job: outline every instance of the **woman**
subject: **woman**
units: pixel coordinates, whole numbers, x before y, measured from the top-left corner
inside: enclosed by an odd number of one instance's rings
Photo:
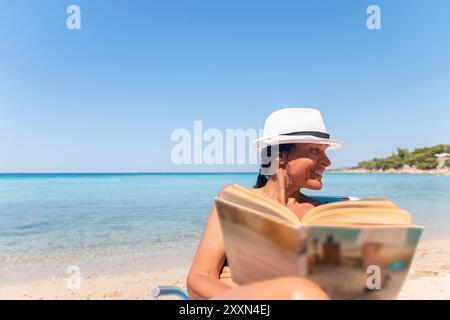
[[[256,148],[261,151],[264,156],[270,157],[270,161],[261,167],[255,187],[249,190],[279,202],[294,212],[300,219],[309,209],[321,204],[299,192],[301,188],[320,190],[322,186],[322,174],[331,163],[325,152],[327,148],[333,149],[342,146],[341,142],[330,139],[326,131],[320,112],[314,109],[296,108],[289,108],[276,111],[269,116],[265,123],[263,138],[255,141]],[[297,277],[286,277],[239,286],[232,282],[229,268],[226,263],[225,250],[216,208],[213,205],[206,226],[187,279],[187,289],[191,299],[328,299],[327,295],[315,284],[303,278]]]

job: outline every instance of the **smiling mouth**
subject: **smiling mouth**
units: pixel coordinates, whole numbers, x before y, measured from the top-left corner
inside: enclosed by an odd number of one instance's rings
[[[316,171],[311,171],[312,174],[321,178],[322,178],[322,173],[320,173]]]

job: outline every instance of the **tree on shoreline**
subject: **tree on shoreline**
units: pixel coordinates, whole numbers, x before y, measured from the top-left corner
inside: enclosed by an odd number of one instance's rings
[[[407,149],[403,148],[397,148],[397,152],[388,157],[382,158],[375,158],[371,160],[359,162],[357,166],[352,169],[380,170],[399,169],[407,165],[412,167],[414,166],[422,170],[428,170],[435,169],[438,165],[438,160],[435,155],[442,153],[450,153],[450,145],[441,144],[432,147],[418,148],[411,152]],[[446,167],[450,167],[450,158],[445,163]]]

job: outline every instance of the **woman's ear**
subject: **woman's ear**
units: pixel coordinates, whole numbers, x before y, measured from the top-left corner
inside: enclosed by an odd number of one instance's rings
[[[286,167],[288,163],[288,152],[286,151],[281,151],[278,156],[278,160],[279,168],[286,168]]]

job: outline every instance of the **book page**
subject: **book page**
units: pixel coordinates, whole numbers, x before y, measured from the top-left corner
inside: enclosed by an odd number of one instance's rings
[[[364,224],[385,225],[407,225],[411,224],[411,215],[406,211],[401,209],[369,208],[361,208],[357,207],[353,208],[348,207],[348,208],[333,209],[309,215],[306,219],[302,219],[304,225],[346,225],[348,226]]]
[[[395,299],[399,292],[408,274],[423,228],[415,226],[411,227],[394,226],[388,227],[338,227],[312,226],[307,228],[307,248],[308,254],[307,261],[307,278],[319,285],[332,299]]]
[[[291,210],[279,203],[271,199],[255,193],[236,184],[232,184],[224,189],[222,193],[222,198],[226,200],[254,210],[262,213],[274,216],[295,226],[300,225],[300,221],[296,215]]]
[[[367,200],[345,201],[318,206],[310,210],[303,216],[302,221],[304,225],[350,225],[370,224],[379,225],[383,224],[388,225],[392,224],[399,225],[407,225],[411,224],[411,215],[406,211],[399,208],[390,201],[381,199],[379,200]]]
[[[281,219],[268,215],[262,214],[251,209],[240,206],[220,198],[216,198],[216,204],[224,241],[227,260],[230,266],[233,281],[240,285],[283,275],[289,276],[306,275],[306,239],[299,230]]]

